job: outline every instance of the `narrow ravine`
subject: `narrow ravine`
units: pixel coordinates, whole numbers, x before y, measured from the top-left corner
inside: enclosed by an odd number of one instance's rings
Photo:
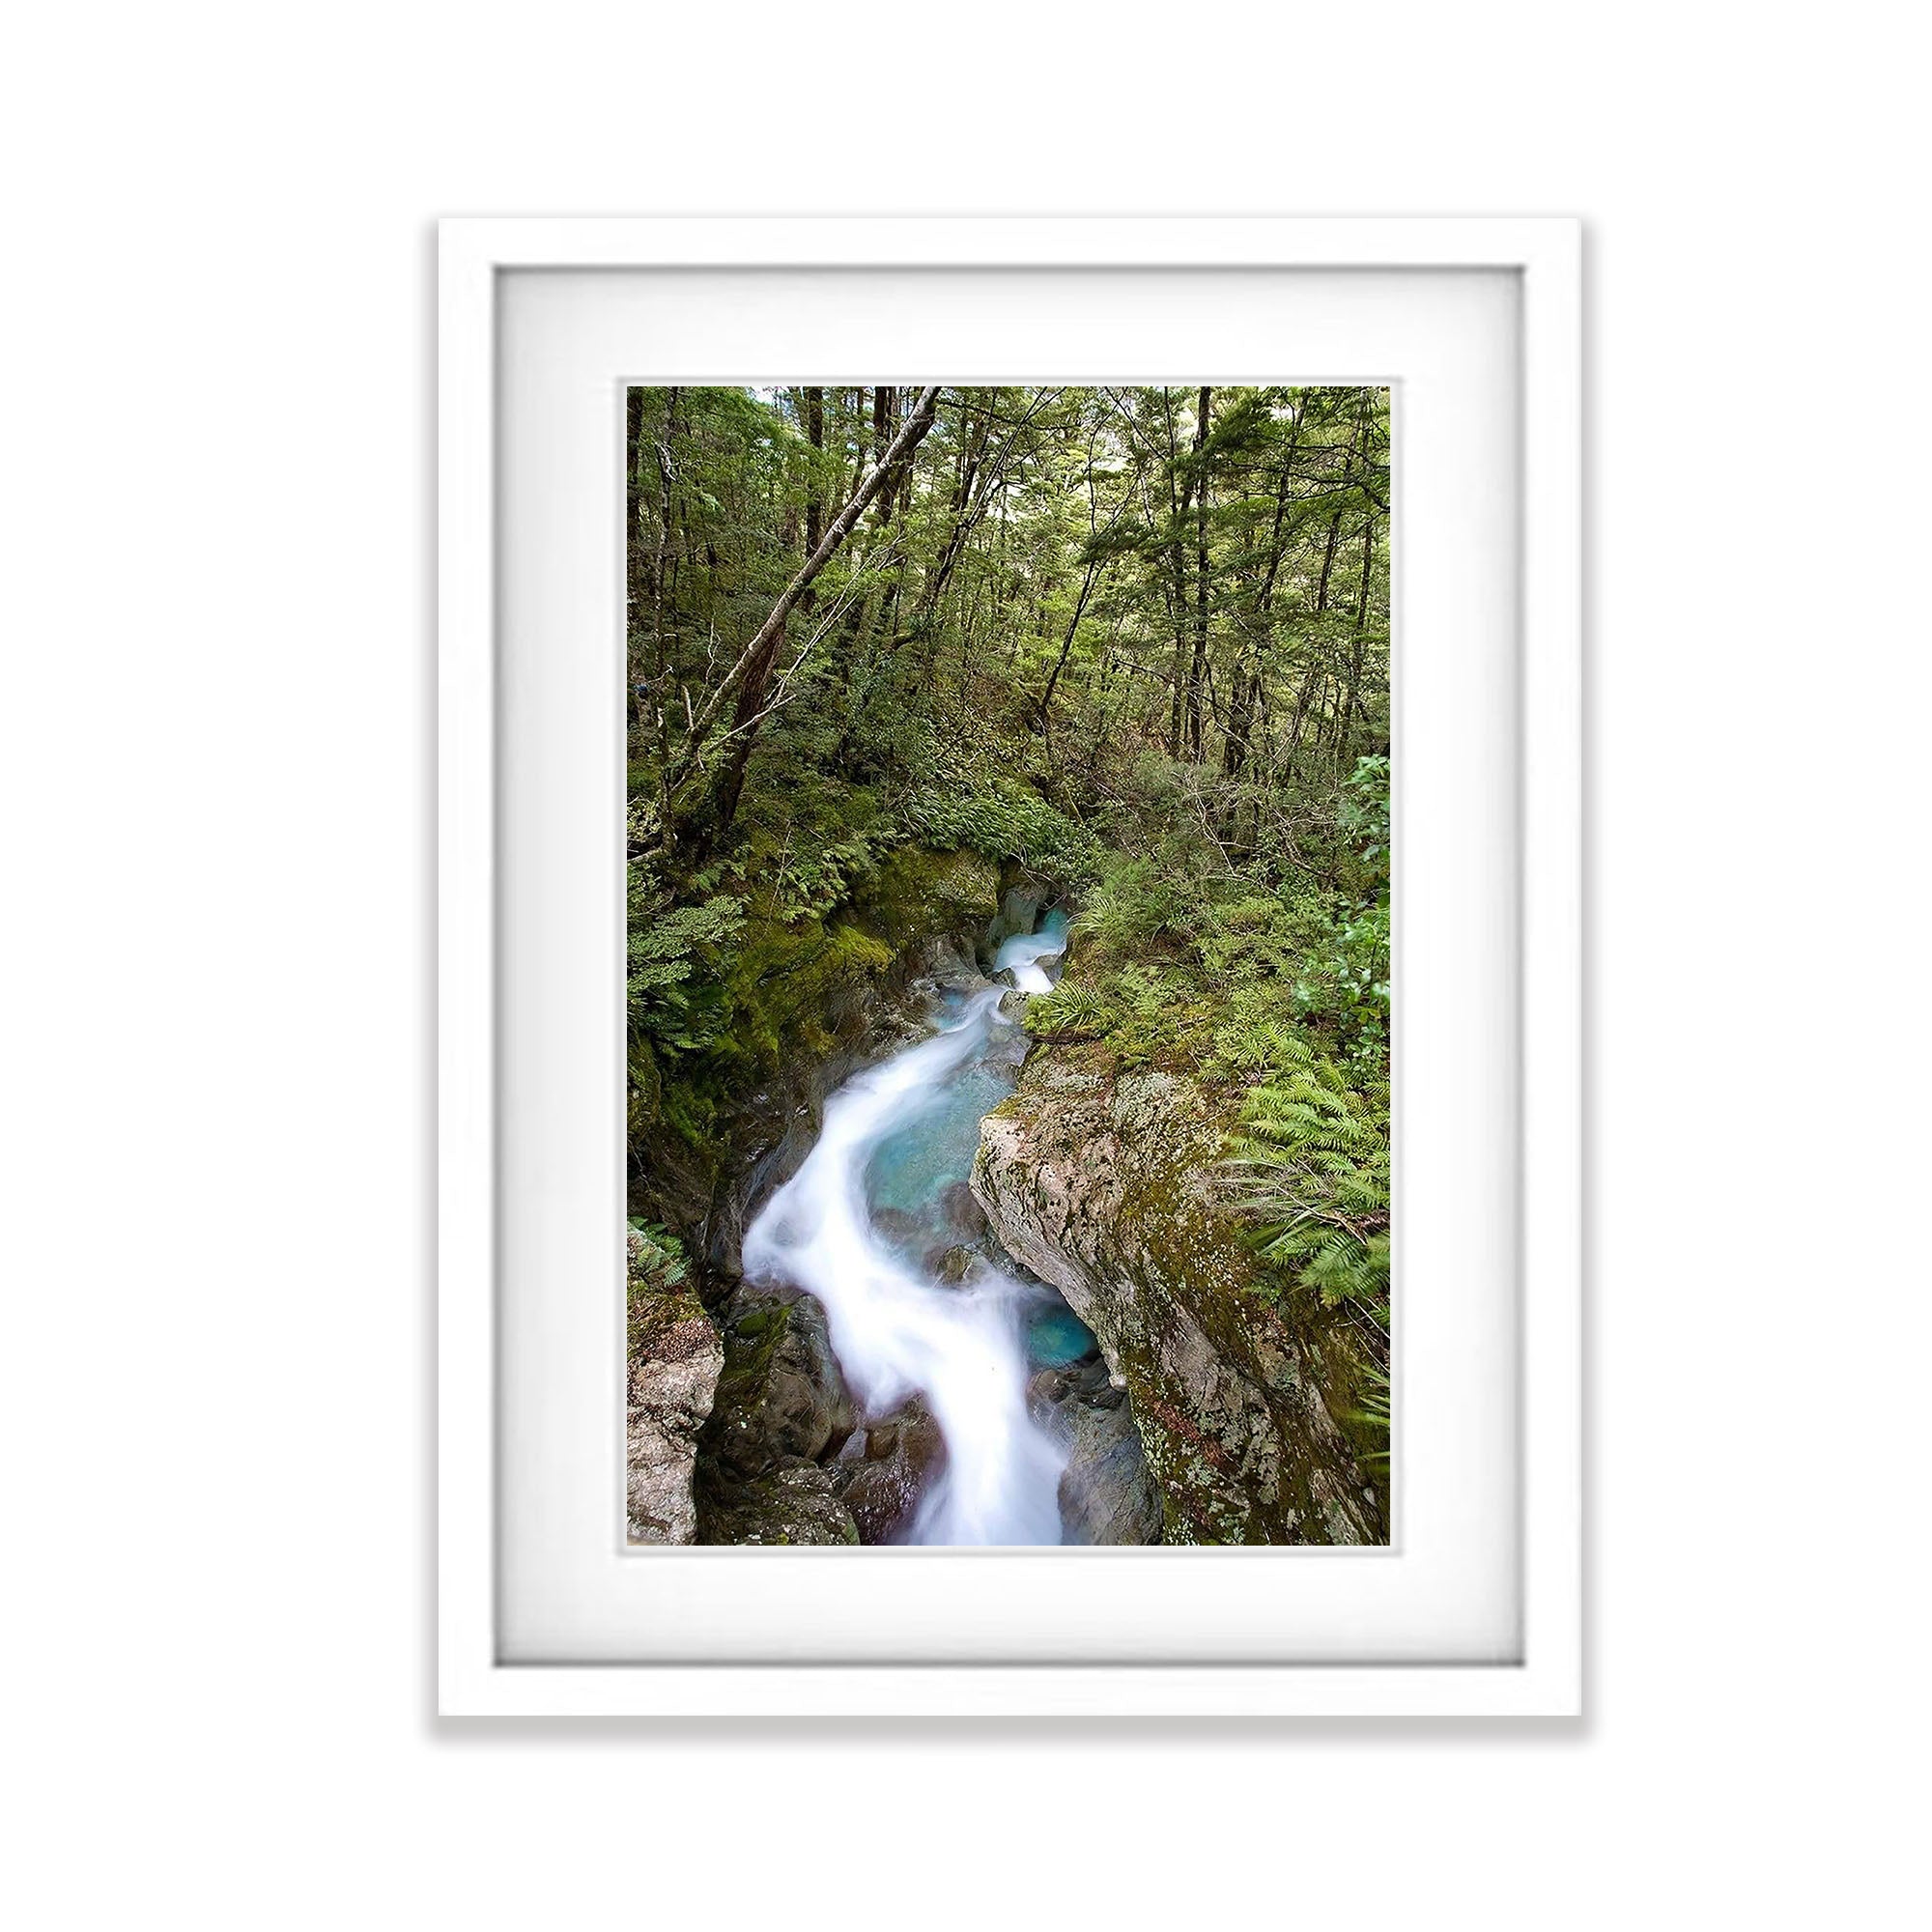
[[[1023,1275],[981,1231],[966,1186],[982,1117],[1011,1093],[1026,1041],[1016,1017],[1001,1010],[1008,987],[996,985],[948,999],[937,1032],[848,1081],[827,1100],[820,1136],[795,1176],[774,1195],[746,1233],[743,1254],[750,1280],[791,1284],[813,1294],[826,1310],[832,1346],[849,1387],[868,1418],[885,1418],[916,1395],[924,1398],[946,1441],[945,1464],[921,1500],[903,1541],[938,1545],[1042,1545],[1063,1541],[1059,1491],[1066,1446],[1029,1407],[1030,1374],[1077,1359],[1094,1349],[1093,1338],[1055,1292]],[[1051,983],[1046,965],[1065,949],[1065,919],[1056,912],[1035,933],[1007,939],[993,963],[1026,991],[1046,991]]]

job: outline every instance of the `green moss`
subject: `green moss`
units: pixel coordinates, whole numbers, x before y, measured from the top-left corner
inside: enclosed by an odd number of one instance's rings
[[[769,1375],[773,1357],[790,1327],[790,1305],[767,1302],[744,1313],[724,1332],[724,1363],[720,1378],[715,1411],[721,1413],[734,1406],[732,1399],[750,1389],[762,1387]]]
[[[964,934],[987,923],[999,909],[999,872],[992,863],[973,850],[938,851],[908,845],[891,853],[856,897],[855,909],[888,945],[900,952],[945,934]]]

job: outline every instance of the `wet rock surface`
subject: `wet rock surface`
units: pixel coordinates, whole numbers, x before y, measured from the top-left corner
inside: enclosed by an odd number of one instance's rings
[[[1069,1460],[1059,1486],[1065,1543],[1071,1545],[1149,1545],[1162,1541],[1163,1512],[1161,1493],[1147,1463],[1144,1448],[1123,1392],[1116,1391],[1114,1403],[1081,1403],[1074,1411]]]
[[[1068,1455],[1058,1489],[1064,1545],[1154,1545],[1162,1540],[1163,1515],[1161,1494],[1149,1466],[1124,1391],[1115,1385],[1103,1355],[1096,1349],[1076,1363],[1036,1369],[1029,1382],[1029,1406],[1051,1427]]]
[[[855,1521],[859,1540],[870,1546],[901,1542],[912,1528],[922,1496],[944,1469],[947,1450],[938,1425],[923,1399],[916,1397],[889,1415],[853,1435],[832,1469],[833,1485]]]
[[[1002,943],[1009,938],[1034,932],[1048,896],[1048,889],[1042,885],[1023,880],[1009,887],[1001,895],[999,909],[982,932],[980,951],[982,961],[989,965]]]
[[[702,1541],[709,1544],[794,1547],[855,1545],[861,1540],[852,1514],[838,1494],[826,1468],[806,1461],[790,1461],[780,1463],[751,1481],[724,1491],[701,1507]]]
[[[741,1286],[723,1309],[724,1361],[712,1419],[703,1434],[696,1487],[698,1541],[709,1543],[782,1545],[890,1544],[906,1539],[923,1495],[945,1467],[946,1448],[938,1424],[923,1401],[916,1396],[887,1415],[867,1420],[859,1416],[830,1346],[823,1308],[810,1294]]]

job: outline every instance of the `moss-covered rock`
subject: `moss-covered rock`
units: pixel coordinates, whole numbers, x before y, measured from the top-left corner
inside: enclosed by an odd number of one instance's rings
[[[853,912],[895,952],[910,955],[934,939],[974,933],[998,914],[1001,895],[998,869],[980,854],[967,850],[941,852],[907,846],[891,853],[857,895]]]
[[[856,1425],[857,1412],[832,1350],[824,1310],[812,1296],[747,1287],[738,1288],[721,1309],[724,1360],[704,1442],[706,1458],[741,1480],[753,1477],[788,1459],[817,1461],[837,1451]]]
[[[823,1464],[835,1458],[857,1425],[857,1412],[832,1350],[823,1310],[813,1297],[740,1286],[720,1310],[724,1360],[711,1415],[699,1440],[696,1490],[696,1539],[703,1543],[832,1543],[857,1541],[857,1530]]]

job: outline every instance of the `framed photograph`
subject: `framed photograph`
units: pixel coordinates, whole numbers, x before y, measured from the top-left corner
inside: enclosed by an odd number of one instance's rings
[[[1575,1715],[1581,1710],[1579,229],[1542,220],[447,220],[440,250],[440,1702],[445,1715]]]

